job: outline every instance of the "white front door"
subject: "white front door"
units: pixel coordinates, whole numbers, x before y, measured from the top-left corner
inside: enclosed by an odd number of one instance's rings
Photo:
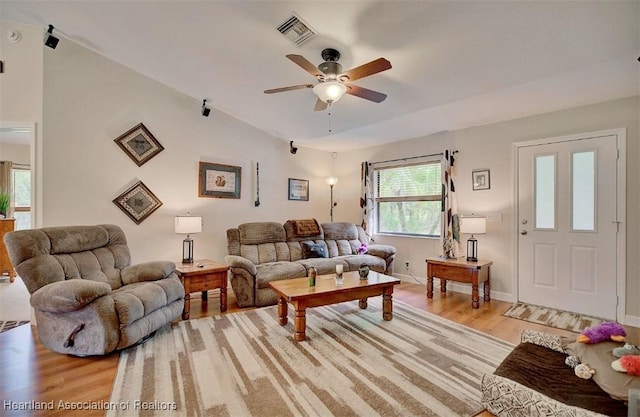
[[[518,300],[528,303],[609,319],[616,319],[617,293],[617,179],[618,135],[586,137],[559,142],[518,147]]]

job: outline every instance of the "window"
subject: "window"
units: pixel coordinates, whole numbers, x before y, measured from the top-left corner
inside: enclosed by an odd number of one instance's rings
[[[31,172],[29,169],[19,168],[12,168],[12,187],[13,193],[12,197],[13,207],[13,216],[16,220],[15,230],[31,229]]]
[[[441,209],[442,193],[441,166],[440,161],[408,165],[379,168],[374,169],[375,191],[375,209],[377,224],[377,233],[383,233],[419,236],[440,236],[441,230]]]

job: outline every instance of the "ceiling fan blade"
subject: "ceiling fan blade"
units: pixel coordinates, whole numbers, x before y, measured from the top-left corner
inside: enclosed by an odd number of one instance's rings
[[[305,58],[303,56],[294,54],[289,54],[285,56],[315,77],[320,77],[325,76],[318,68]]]
[[[347,94],[353,95],[361,98],[369,100],[374,102],[379,103],[385,100],[387,96],[386,94],[376,91],[368,89],[354,85],[344,83],[348,88]]]
[[[345,81],[354,81],[392,68],[391,62],[384,58],[379,58],[375,60],[352,69],[347,71],[339,76],[338,78],[345,76],[349,79]]]
[[[276,88],[272,89],[264,90],[264,93],[269,94],[277,93],[295,90],[306,88],[313,88],[313,84],[304,84],[302,85],[290,86],[286,87]]]
[[[325,110],[328,106],[329,105],[325,102],[319,99],[317,99],[314,109],[314,111],[321,111]]]

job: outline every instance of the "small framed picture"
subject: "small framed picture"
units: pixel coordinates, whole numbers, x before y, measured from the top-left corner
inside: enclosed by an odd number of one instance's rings
[[[141,166],[163,150],[164,150],[163,146],[159,143],[147,128],[141,123],[114,140],[123,151],[139,166]]]
[[[142,181],[138,181],[137,183],[117,197],[113,201],[127,216],[137,224],[139,224],[143,221],[162,205],[162,203],[145,185]]]
[[[486,190],[490,189],[490,169],[483,169],[481,170],[472,170],[472,177],[473,189],[474,191],[479,190]]]
[[[309,201],[309,181],[300,179],[288,178],[288,200],[305,201]]]
[[[241,167],[205,162],[199,162],[199,197],[224,198],[240,199],[241,193]]]

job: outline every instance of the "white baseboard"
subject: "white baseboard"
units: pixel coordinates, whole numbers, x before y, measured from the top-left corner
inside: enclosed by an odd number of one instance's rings
[[[635,327],[640,329],[640,317],[638,316],[625,315],[622,322],[620,323],[622,324]]]
[[[467,284],[455,282],[448,280],[447,289],[457,292],[471,295],[472,289],[470,284]],[[394,276],[406,282],[417,283],[425,286],[425,293],[426,291],[426,277],[416,277],[412,275],[402,274],[394,274]],[[491,299],[508,302],[514,302],[515,298],[512,294],[491,290],[490,293]],[[440,283],[438,278],[434,278],[434,292],[439,291]],[[482,294],[482,288],[479,289],[481,296]]]

